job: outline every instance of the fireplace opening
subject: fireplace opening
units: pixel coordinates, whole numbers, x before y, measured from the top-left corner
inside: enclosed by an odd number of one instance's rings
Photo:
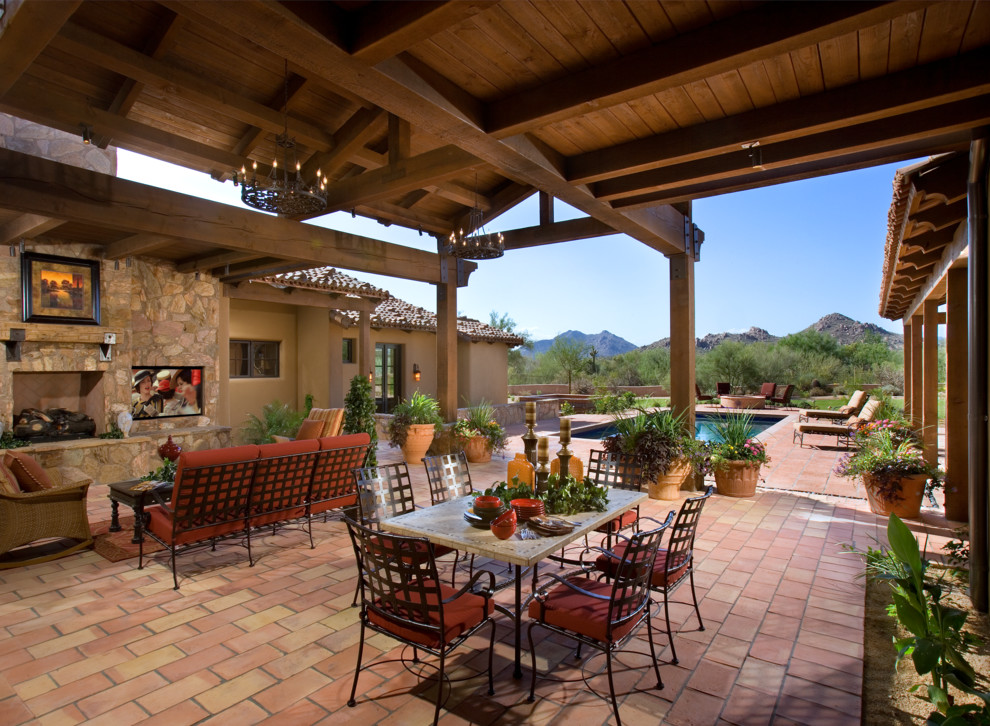
[[[18,437],[36,443],[92,437],[106,428],[102,370],[75,372],[15,372],[13,376],[13,430]],[[34,422],[26,427],[17,425],[24,411],[30,411]],[[40,417],[32,412],[41,411]]]

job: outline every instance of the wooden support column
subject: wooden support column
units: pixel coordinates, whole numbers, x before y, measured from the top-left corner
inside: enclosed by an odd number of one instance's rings
[[[671,410],[676,415],[682,415],[685,428],[693,433],[695,425],[695,320],[694,259],[683,253],[669,256],[670,292],[670,358]]]
[[[908,420],[911,420],[912,405],[911,396],[911,364],[912,360],[911,351],[912,327],[910,320],[903,321],[903,338],[904,344],[903,351],[903,384],[904,402],[903,413]]]
[[[939,305],[937,300],[926,300],[923,305],[923,341],[922,350],[923,364],[922,387],[922,437],[925,453],[925,460],[931,464],[938,464],[938,339]]]
[[[218,310],[219,324],[217,329],[219,380],[218,392],[219,396],[216,413],[214,419],[219,426],[231,426],[230,404],[230,299],[224,295],[220,295],[218,299]]]
[[[968,348],[967,339],[968,317],[968,273],[966,268],[951,268],[947,274],[946,329],[946,350],[945,479],[944,486],[946,518],[956,521],[967,521],[969,504],[968,487],[968,400]]]
[[[441,415],[446,423],[456,420],[458,383],[457,374],[458,369],[457,356],[457,259],[441,254],[441,283],[437,284],[437,397],[439,402]]]
[[[360,374],[366,376],[370,376],[372,384],[372,394],[374,398],[374,347],[372,343],[370,320],[372,314],[368,311],[360,311],[359,318],[358,353],[358,366]]]
[[[912,404],[910,418],[912,425],[916,430],[921,428],[923,424],[923,403],[924,397],[923,382],[924,372],[923,349],[923,315],[912,315],[911,336],[910,341],[905,343],[910,346],[911,364],[910,395]]]

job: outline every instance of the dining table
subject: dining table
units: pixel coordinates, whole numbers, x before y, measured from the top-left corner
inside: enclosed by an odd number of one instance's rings
[[[380,526],[386,531],[401,535],[427,538],[433,545],[444,545],[460,551],[507,563],[514,569],[514,577],[502,586],[514,585],[514,609],[498,608],[514,619],[514,679],[522,678],[521,659],[522,588],[525,572],[532,570],[535,576],[539,563],[566,546],[648,499],[647,493],[610,488],[605,511],[597,512],[589,511],[563,516],[575,525],[570,532],[552,536],[539,535],[522,523],[509,539],[499,539],[487,528],[479,528],[468,523],[463,514],[473,505],[474,495],[458,498],[383,520]]]

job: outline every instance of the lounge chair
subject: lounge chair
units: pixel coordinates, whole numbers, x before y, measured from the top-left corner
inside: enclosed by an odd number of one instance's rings
[[[774,395],[769,399],[773,407],[779,405],[782,407],[790,406],[790,401],[794,388],[794,384],[787,384],[786,386],[776,385]]]
[[[344,416],[344,408],[328,409],[313,408],[303,422],[295,437],[289,437],[274,435],[273,440],[277,443],[282,443],[296,439],[315,439],[342,435]]]
[[[776,385],[772,382],[766,382],[762,384],[759,395],[763,396],[766,401],[766,405],[771,405],[771,400],[775,392]]]
[[[700,387],[697,383],[695,386],[696,390],[696,397],[697,401],[705,402],[714,400],[714,395],[702,394]]]
[[[803,435],[808,434],[813,434],[829,436],[836,436],[836,446],[842,441],[848,448],[853,436],[862,425],[872,420],[880,404],[878,400],[872,400],[864,406],[859,416],[851,416],[841,423],[815,422],[795,422],[792,438],[792,443],[800,440],[800,444],[803,448]]]
[[[716,396],[731,395],[731,384],[728,382],[716,382]]]
[[[849,418],[849,416],[857,416],[863,408],[869,397],[867,393],[861,390],[856,390],[850,398],[848,403],[838,409],[834,410],[800,409],[798,419],[800,421],[808,421],[812,419],[829,420],[835,422],[839,422]]]

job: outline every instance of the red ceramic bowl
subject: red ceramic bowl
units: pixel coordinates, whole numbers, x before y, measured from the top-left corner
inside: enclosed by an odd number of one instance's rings
[[[528,509],[535,508],[541,508],[545,505],[541,500],[524,498],[510,500],[510,506],[514,508]]]
[[[502,501],[499,497],[493,496],[478,496],[474,501],[474,507],[476,511],[482,509],[499,509],[502,505]]]
[[[490,528],[493,534],[498,538],[502,540],[507,539],[513,535],[516,529],[516,516],[514,510],[509,510],[498,517],[490,523]]]

